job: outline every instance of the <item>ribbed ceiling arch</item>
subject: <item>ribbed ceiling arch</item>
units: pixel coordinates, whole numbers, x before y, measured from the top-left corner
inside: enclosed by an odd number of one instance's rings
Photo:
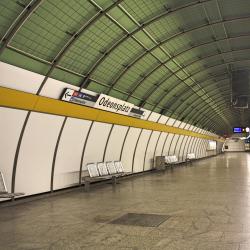
[[[247,109],[243,112],[232,108],[230,104],[231,98],[231,75],[234,70],[249,69],[250,65],[250,57],[248,56],[250,39],[250,5],[244,0],[153,0],[85,0],[81,1],[73,0],[1,0],[0,5],[0,60],[43,74],[45,77],[37,93],[38,95],[49,77],[65,81],[76,86],[107,94],[133,103],[138,106],[176,118],[221,133],[230,131],[232,126],[239,125],[247,125],[250,121],[250,114]],[[244,113],[245,124],[239,124],[239,117]]]

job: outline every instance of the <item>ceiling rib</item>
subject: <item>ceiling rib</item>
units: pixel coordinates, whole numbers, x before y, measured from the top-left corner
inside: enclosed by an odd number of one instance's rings
[[[170,58],[162,62],[164,63],[161,64],[165,64],[171,61],[171,59],[176,59],[177,57],[182,55],[195,49],[203,46],[210,45],[216,42],[221,41],[236,39],[239,39],[243,37],[250,37],[250,34],[244,34],[240,35],[237,35],[226,38],[214,40],[207,42],[202,43],[193,45],[193,46],[188,48],[185,50],[181,51],[178,53],[172,56],[172,58]],[[119,73],[119,74],[112,83],[107,91],[107,94],[109,94],[112,89],[117,83],[125,74],[129,69],[130,68],[136,64],[143,56],[147,54],[147,51],[146,51],[139,56],[132,62],[127,65],[124,69],[124,70]],[[158,66],[154,68],[155,69],[151,71],[152,73],[160,67],[163,65],[159,64]],[[159,45],[157,45],[151,49],[149,50],[153,51]]]
[[[154,46],[150,49],[147,50],[139,56],[122,71],[117,77],[114,82],[110,85],[110,89],[114,87],[122,76],[125,73],[138,61],[149,53],[153,51],[153,50],[166,43],[169,42],[174,39],[183,35],[186,35],[192,32],[200,30],[206,28],[210,27],[212,25],[216,25],[224,23],[229,23],[237,20],[238,21],[249,20],[250,18],[250,16],[246,17],[238,18],[233,18],[221,21],[218,21],[211,23],[204,24],[196,27],[193,27],[187,30],[181,31],[166,39],[165,39]],[[170,59],[167,61],[171,61],[171,57]],[[109,89],[108,94],[110,91]]]
[[[190,76],[194,77],[194,76],[203,72],[210,69],[215,67],[219,67],[229,64],[237,62],[245,61],[249,61],[250,59],[247,59],[243,60],[235,60],[227,62],[217,64],[205,67],[204,69],[204,67],[201,69],[191,74],[193,75]],[[152,91],[148,97],[149,99],[151,95],[154,94],[155,90],[153,91]],[[183,82],[188,79],[191,77],[187,77],[183,79]],[[185,66],[191,66],[194,62],[192,62],[189,64]],[[197,62],[204,59],[205,58],[201,59],[200,59],[196,61],[195,62]],[[171,76],[166,79],[165,80],[165,81],[169,79],[169,78],[173,76],[172,74]],[[164,82],[161,83],[161,84],[162,85]],[[179,71],[178,69],[177,72]],[[158,87],[160,87],[159,85]]]
[[[17,32],[36,9],[40,6],[43,1],[44,0],[32,0],[24,9],[11,25],[8,29],[4,36],[1,39],[0,44],[2,44],[2,46],[0,48],[0,56],[4,50],[8,45]]]
[[[183,112],[183,108],[184,108],[186,112],[186,106],[187,104],[192,98],[194,94],[195,93],[193,93],[188,96],[190,97],[187,97],[186,101],[180,103],[177,107],[177,108],[170,112],[176,113],[177,117],[181,117]],[[197,99],[192,103],[191,108],[192,108],[191,111],[193,110],[192,106],[200,107],[200,104],[203,104],[201,99]],[[166,110],[166,108],[159,113],[165,114],[163,113],[172,109],[170,108],[177,103],[172,101],[168,107]],[[203,109],[203,107],[207,108],[205,109],[210,108],[210,107],[206,105],[202,105],[202,108],[195,112],[198,113],[203,113],[202,109]],[[221,82],[226,80],[228,79],[224,79],[219,81],[216,83]],[[164,106],[166,107],[166,103]],[[179,96],[180,98],[182,97],[180,96]],[[224,99],[223,101],[225,101]]]
[[[130,37],[131,37],[139,31],[140,31],[150,24],[166,15],[173,14],[178,11],[188,8],[196,6],[201,4],[204,2],[209,2],[213,0],[205,0],[203,1],[196,1],[176,8],[170,9],[151,19],[142,24],[137,28],[133,31],[129,33],[130,32],[126,32],[126,35],[116,42],[108,49],[107,49],[106,53],[99,58],[91,67],[87,74],[86,75],[86,79],[83,79],[81,86],[81,88],[85,88],[85,85],[92,73],[94,72],[101,62],[103,62],[108,55],[116,48]],[[92,0],[87,0],[91,3],[96,7],[100,9],[102,9],[101,7]],[[105,15],[110,18],[110,16],[108,15],[109,16]]]
[[[85,23],[80,27],[78,31],[74,33],[64,46],[55,57],[52,62],[52,64],[39,88],[37,92],[37,94],[41,94],[40,93],[48,78],[51,74],[55,68],[59,63],[62,58],[65,54],[71,47],[78,38],[89,28],[103,16],[109,11],[115,7],[124,0],[117,0],[117,1],[105,9],[103,10],[101,10],[86,23]]]
[[[149,89],[142,98],[142,100],[140,104],[138,105],[141,107],[143,107],[146,103],[148,99],[149,95],[150,97],[151,92],[156,91],[156,88],[159,88],[161,84],[162,81],[159,81],[157,85],[151,86],[153,87]],[[204,79],[200,80],[199,79],[200,84],[204,85],[202,84],[207,81],[212,79],[216,79],[216,77],[223,75],[225,75],[225,73],[221,74],[213,75],[209,77],[207,77],[203,80]],[[172,93],[170,92],[175,91],[176,88],[180,86],[177,84],[176,84],[169,90],[171,91],[166,91],[166,89],[163,89],[163,91],[167,93]],[[159,100],[161,99],[160,97]]]
[[[181,80],[182,80],[179,76],[175,74],[175,72],[170,69],[165,65],[162,66],[164,66],[169,70],[178,78]],[[89,0],[93,5],[97,7],[101,10],[101,7],[96,4],[93,0]],[[116,47],[119,43],[119,41],[113,46],[112,46],[108,53],[112,50],[116,48]],[[136,39],[132,36],[136,42],[138,42],[139,45],[142,45],[146,50],[148,49]],[[88,74],[89,75],[95,70],[95,66],[93,67],[92,67]],[[161,62],[154,54],[150,54],[157,59],[161,64]],[[133,90],[129,96],[125,99],[128,100],[131,95],[132,93],[133,95]],[[211,106],[215,111],[221,113],[220,111],[217,111],[217,106],[215,110],[213,106]],[[96,64],[93,65],[97,65],[99,64],[99,60],[98,59]],[[183,69],[179,66],[181,71],[185,72],[187,74]],[[121,28],[126,32],[127,32],[125,28]],[[195,82],[190,76],[189,78],[194,82]],[[106,16],[110,18],[110,17],[107,13]],[[105,57],[107,53],[105,53],[104,57],[100,57],[103,58]],[[83,83],[87,80],[85,79],[84,78]],[[196,85],[200,87],[200,85],[196,83]],[[205,91],[202,88],[200,89],[203,91]],[[111,20],[113,20],[112,17]],[[121,27],[120,24],[119,27]],[[223,119],[225,118],[223,117],[222,117]],[[214,103],[213,105],[215,105]],[[139,27],[140,29],[140,26]]]
[[[159,99],[158,101],[154,106],[153,110],[157,107],[158,107],[160,103],[165,97],[165,95],[169,95],[173,93],[171,92],[174,92],[178,86],[179,85],[175,85],[174,87],[169,90],[171,91],[166,92],[166,90],[163,91],[163,93],[162,97],[158,98]],[[209,77],[208,77],[203,80],[200,81],[203,83],[213,79],[217,79],[215,78],[219,76],[217,75]],[[145,102],[145,98],[143,101]]]

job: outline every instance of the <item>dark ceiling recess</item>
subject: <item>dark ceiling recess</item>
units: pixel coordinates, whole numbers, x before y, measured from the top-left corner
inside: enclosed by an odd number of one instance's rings
[[[232,74],[232,106],[235,108],[241,108],[245,109],[249,107],[249,101],[250,79],[250,74],[249,70],[240,70],[236,71],[233,71]]]

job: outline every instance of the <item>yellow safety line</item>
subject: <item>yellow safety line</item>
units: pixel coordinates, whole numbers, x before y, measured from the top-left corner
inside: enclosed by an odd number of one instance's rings
[[[0,106],[4,107],[20,109],[46,113],[55,115],[59,115],[76,118],[120,125],[146,129],[151,130],[183,135],[196,137],[209,140],[214,140],[224,142],[224,139],[218,136],[211,136],[205,135],[187,130],[166,125],[150,121],[148,121],[118,114],[97,109],[79,105],[66,102],[54,99],[36,95],[20,91],[2,87],[0,87]]]

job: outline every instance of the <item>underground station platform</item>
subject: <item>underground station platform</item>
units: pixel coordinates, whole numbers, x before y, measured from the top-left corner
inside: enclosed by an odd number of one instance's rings
[[[0,250],[76,250],[80,249],[95,250],[148,250],[250,250],[250,55],[250,2],[246,0],[51,0],[0,0]]]

